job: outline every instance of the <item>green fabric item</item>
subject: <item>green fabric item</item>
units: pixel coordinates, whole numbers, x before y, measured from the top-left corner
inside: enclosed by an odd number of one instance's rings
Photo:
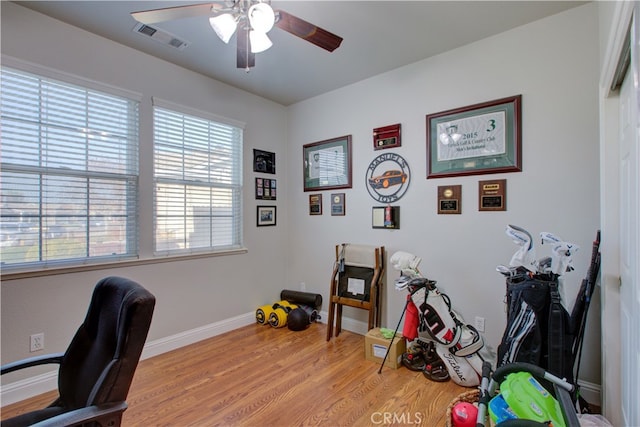
[[[394,335],[394,331],[386,328],[381,328],[380,331],[381,335],[385,338],[387,339],[391,339]]]

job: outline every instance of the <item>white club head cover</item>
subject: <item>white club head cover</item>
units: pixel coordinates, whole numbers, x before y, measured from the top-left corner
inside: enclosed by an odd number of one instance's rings
[[[549,243],[560,243],[563,241],[560,237],[549,232],[541,232],[540,235],[541,240],[542,244]]]
[[[558,236],[548,232],[541,232],[540,235],[542,243],[552,243],[552,253],[551,272],[558,275],[561,275],[568,271],[572,271],[572,266],[571,268],[573,254],[579,250],[579,246],[569,242],[565,242]]]
[[[532,238],[529,232],[517,226],[512,225],[508,225],[505,231],[506,233],[520,248],[512,257],[510,262],[510,266],[515,267],[521,266],[532,272],[536,273],[537,269],[535,254],[535,250]]]
[[[572,258],[573,254],[579,250],[579,246],[572,243],[565,242],[561,242],[554,245],[552,249],[552,261],[551,270],[554,274],[561,275],[568,271],[572,271],[569,267],[572,262]]]
[[[393,254],[390,259],[391,264],[396,270],[403,271],[408,271],[416,275],[419,273],[417,268],[421,261],[421,258],[415,255],[406,252],[398,251]]]

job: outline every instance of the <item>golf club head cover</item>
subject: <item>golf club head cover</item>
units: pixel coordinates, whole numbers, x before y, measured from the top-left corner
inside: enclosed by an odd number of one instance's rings
[[[552,253],[551,272],[555,274],[560,275],[573,270],[572,263],[572,255],[579,250],[579,246],[575,244],[563,241],[560,237],[549,232],[541,232],[540,235],[542,243],[552,243]]]
[[[542,244],[547,243],[559,243],[563,241],[560,237],[552,233],[548,232],[541,232],[540,234],[541,242]]]
[[[535,255],[535,250],[531,234],[523,228],[509,224],[506,228],[505,233],[521,248],[515,252],[510,261],[510,266],[515,267],[521,266],[536,274],[537,270]]]
[[[402,251],[398,251],[393,254],[390,259],[391,264],[396,270],[401,271],[408,271],[415,275],[419,274],[417,268],[421,261],[421,258],[415,255]]]
[[[554,245],[552,249],[552,261],[551,270],[554,274],[561,275],[568,271],[572,271],[571,263],[573,254],[579,250],[579,246],[572,243],[565,242],[561,242]]]

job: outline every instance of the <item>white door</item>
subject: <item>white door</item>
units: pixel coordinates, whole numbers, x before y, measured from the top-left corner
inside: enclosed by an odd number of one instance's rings
[[[621,309],[621,340],[622,416],[625,426],[640,426],[640,269],[638,265],[640,261],[639,241],[640,237],[639,191],[640,169],[640,132],[638,115],[640,111],[640,94],[638,86],[639,59],[640,23],[638,16],[640,9],[636,1],[631,38],[631,64],[620,93],[620,261],[621,283],[620,293]]]

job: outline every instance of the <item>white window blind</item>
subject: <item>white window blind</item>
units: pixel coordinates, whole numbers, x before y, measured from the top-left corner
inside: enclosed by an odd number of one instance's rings
[[[155,194],[155,253],[190,253],[204,251],[220,251],[240,248],[242,244],[242,159],[243,129],[235,125],[223,123],[166,108],[154,105],[154,172]]]
[[[138,101],[51,79],[3,66],[1,73],[1,185],[1,260],[3,269],[41,267],[53,264],[75,265],[97,260],[137,256],[138,126]]]

